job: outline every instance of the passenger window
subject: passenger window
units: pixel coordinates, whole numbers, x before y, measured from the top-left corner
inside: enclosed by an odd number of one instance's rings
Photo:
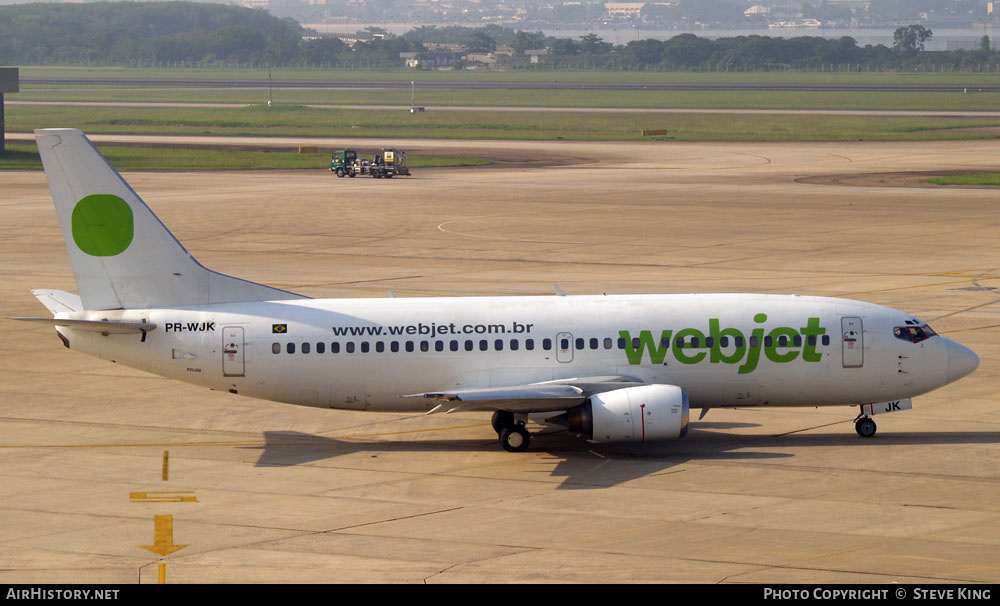
[[[525,349],[530,351],[534,349],[534,343],[533,339],[526,339],[525,344]]]
[[[336,354],[340,352],[340,346],[339,342],[331,342],[330,348],[331,352],[331,353]]]
[[[564,338],[560,340],[560,348],[563,350],[568,350],[570,347],[570,343],[569,339],[565,338]]]
[[[598,349],[599,345],[599,340],[596,338],[590,338],[589,342],[590,344],[590,349],[594,350]]]
[[[768,336],[764,337],[764,343],[765,347],[772,347],[773,343],[773,340],[771,336]]]
[[[466,340],[464,345],[465,351],[473,351],[474,347],[474,344],[472,340]]]
[[[698,348],[700,340],[696,337],[691,337],[690,347],[694,348]]]
[[[355,343],[353,342],[347,342],[345,346],[345,349],[346,353],[354,353],[355,351]]]
[[[456,340],[451,340],[450,343],[450,351],[455,352],[459,351],[459,342]]]
[[[721,346],[719,347],[728,347],[729,343],[728,342],[728,338],[727,336],[723,336],[718,340],[720,341],[719,345]]]
[[[430,348],[429,342],[425,340],[420,342],[420,348],[421,352],[428,352]]]
[[[609,337],[604,339],[603,343],[604,349],[608,350],[612,349],[613,345],[613,339]]]
[[[325,353],[325,343],[323,342],[318,342],[316,345],[316,352],[317,354],[321,354]]]
[[[759,339],[758,337],[754,335],[749,338],[749,346],[752,348],[758,348],[759,346]]]
[[[364,353],[368,353],[370,350],[369,342],[362,342],[361,345],[361,352]]]
[[[617,341],[617,343],[618,349],[623,350],[625,349],[626,342],[626,338],[620,337]]]
[[[736,337],[734,337],[734,343],[737,348],[745,347],[744,346],[744,341],[745,343],[744,337],[740,336]]]
[[[815,335],[809,335],[807,338],[807,344],[810,346],[814,346],[817,344],[817,340]]]
[[[632,340],[632,346],[633,350],[639,350],[641,342],[640,338],[635,336]]]
[[[575,346],[577,350],[583,350],[585,346],[585,340],[582,338],[576,338],[575,341]]]
[[[543,339],[542,346],[543,344],[543,349],[547,351],[552,349],[552,343],[551,339],[547,338]]]
[[[676,339],[675,340],[675,348],[680,349],[684,348],[684,341],[682,338],[678,338]]]
[[[501,351],[505,348],[503,346],[505,342],[501,339],[496,339],[495,342],[495,347],[496,351]]]
[[[822,338],[822,344],[827,347],[830,343],[830,339],[829,335],[823,335]]]
[[[780,348],[781,347],[787,346],[788,342],[788,340],[787,336],[783,335],[782,335],[778,337],[777,344]]]
[[[395,352],[393,353],[399,352],[400,347],[399,346],[399,342],[395,341],[391,341],[390,348],[391,352]]]
[[[296,349],[295,344],[290,342],[286,344],[286,350],[288,354],[294,354]]]
[[[408,341],[406,342],[405,343],[405,351],[409,353],[414,351],[414,342],[412,341]]]
[[[510,350],[515,351],[519,349],[519,343],[517,339],[512,339],[510,343]]]
[[[486,340],[480,340],[479,345],[480,352],[481,351],[487,351],[488,349],[488,341]]]
[[[385,349],[385,346],[384,342],[378,341],[380,342],[376,342],[375,346],[376,352],[381,353],[383,353]]]
[[[281,344],[276,342],[272,344],[272,353],[275,354],[280,354],[281,349],[280,345]]]
[[[796,347],[800,347],[802,344],[802,339],[801,335],[796,335],[793,339],[793,345]]]
[[[310,343],[306,342],[302,343],[301,350],[303,354],[307,354],[310,353]]]
[[[714,346],[714,341],[713,337],[706,337],[705,340],[705,346],[706,348],[710,348]]]
[[[435,351],[439,352],[443,352],[444,350],[444,341],[440,340],[436,340],[435,343]]]

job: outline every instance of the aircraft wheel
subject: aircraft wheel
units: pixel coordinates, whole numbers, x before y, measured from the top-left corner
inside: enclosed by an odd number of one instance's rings
[[[509,452],[520,452],[526,450],[530,442],[530,434],[522,424],[517,424],[510,427],[504,428],[499,436],[499,440],[503,448]]]
[[[515,425],[513,413],[505,411],[495,411],[492,416],[491,423],[494,430],[498,435],[506,428],[511,427]]]
[[[859,436],[867,438],[873,437],[876,433],[877,429],[876,423],[869,417],[863,417],[856,422],[856,431]]]

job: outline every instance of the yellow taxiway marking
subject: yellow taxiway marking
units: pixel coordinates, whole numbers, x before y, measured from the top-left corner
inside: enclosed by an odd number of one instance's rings
[[[154,503],[177,502],[197,502],[197,498],[194,495],[194,491],[175,491],[171,492],[129,492],[130,503]]]
[[[161,478],[163,482],[168,480],[169,466],[169,451],[165,450],[163,453],[162,470]]]
[[[165,563],[160,562],[159,565],[158,584],[165,584],[166,575],[165,568]]]
[[[173,526],[172,515],[156,515],[154,518],[154,545],[141,545],[140,547],[162,556],[172,553],[187,546],[188,545],[175,545],[173,542]]]

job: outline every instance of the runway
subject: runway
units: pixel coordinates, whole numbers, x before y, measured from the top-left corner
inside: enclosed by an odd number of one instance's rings
[[[407,180],[337,179],[324,170],[211,173],[130,172],[128,181],[199,261],[217,271],[319,297],[350,297],[554,294],[554,282],[569,295],[603,293],[775,292],[856,298],[907,311],[979,353],[981,368],[958,383],[914,399],[914,410],[877,417],[879,436],[864,441],[853,432],[854,407],[712,410],[682,440],[642,446],[592,445],[564,433],[535,436],[527,453],[500,450],[486,414],[382,415],[292,407],[194,388],[65,350],[51,329],[6,319],[47,313],[28,291],[33,288],[76,289],[42,173],[0,172],[0,271],[4,276],[0,378],[0,583],[156,583],[163,563],[166,583],[406,582],[997,583],[1000,557],[1000,250],[996,189],[911,187],[879,181],[879,174],[976,169],[996,171],[1000,147],[996,140],[919,143],[618,143],[392,140],[396,147],[444,151],[474,148],[487,155],[572,158],[558,166],[422,170]],[[166,545],[165,516],[170,516],[172,552],[161,556],[146,548]],[[336,139],[337,145],[381,145],[382,141]]]
[[[778,109],[740,109],[660,108],[597,107],[503,106],[439,105],[424,107],[425,111],[491,111],[564,113],[568,112],[591,113],[697,114],[787,115],[844,116],[974,117],[979,118],[991,118],[1000,117],[1000,111],[970,111],[924,110],[903,111],[897,110],[824,110]],[[159,102],[75,101],[8,101],[7,105],[44,106],[106,107],[131,108],[136,107],[159,108],[235,109],[253,105],[242,103],[210,103],[188,102],[181,103]],[[397,111],[409,110],[409,105],[366,105],[302,104],[303,107],[322,109],[355,109]]]

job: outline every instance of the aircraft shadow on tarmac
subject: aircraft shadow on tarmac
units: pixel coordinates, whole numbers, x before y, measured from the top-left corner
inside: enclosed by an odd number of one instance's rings
[[[794,449],[837,446],[866,449],[865,456],[871,456],[870,448],[882,449],[902,446],[951,444],[962,445],[997,443],[1000,434],[988,432],[885,433],[871,439],[860,438],[853,433],[802,433],[766,436],[724,433],[705,429],[734,429],[758,426],[745,423],[697,423],[684,439],[640,444],[592,444],[566,431],[534,433],[528,453],[546,453],[554,463],[550,477],[563,479],[559,489],[596,489],[609,487],[640,478],[664,473],[684,462],[710,460],[744,462],[795,458]],[[444,452],[451,451],[457,453],[499,448],[495,439],[350,441],[291,431],[267,431],[264,447],[252,447],[263,450],[255,467],[280,467],[300,465],[357,453]],[[503,453],[513,458],[519,454]]]

